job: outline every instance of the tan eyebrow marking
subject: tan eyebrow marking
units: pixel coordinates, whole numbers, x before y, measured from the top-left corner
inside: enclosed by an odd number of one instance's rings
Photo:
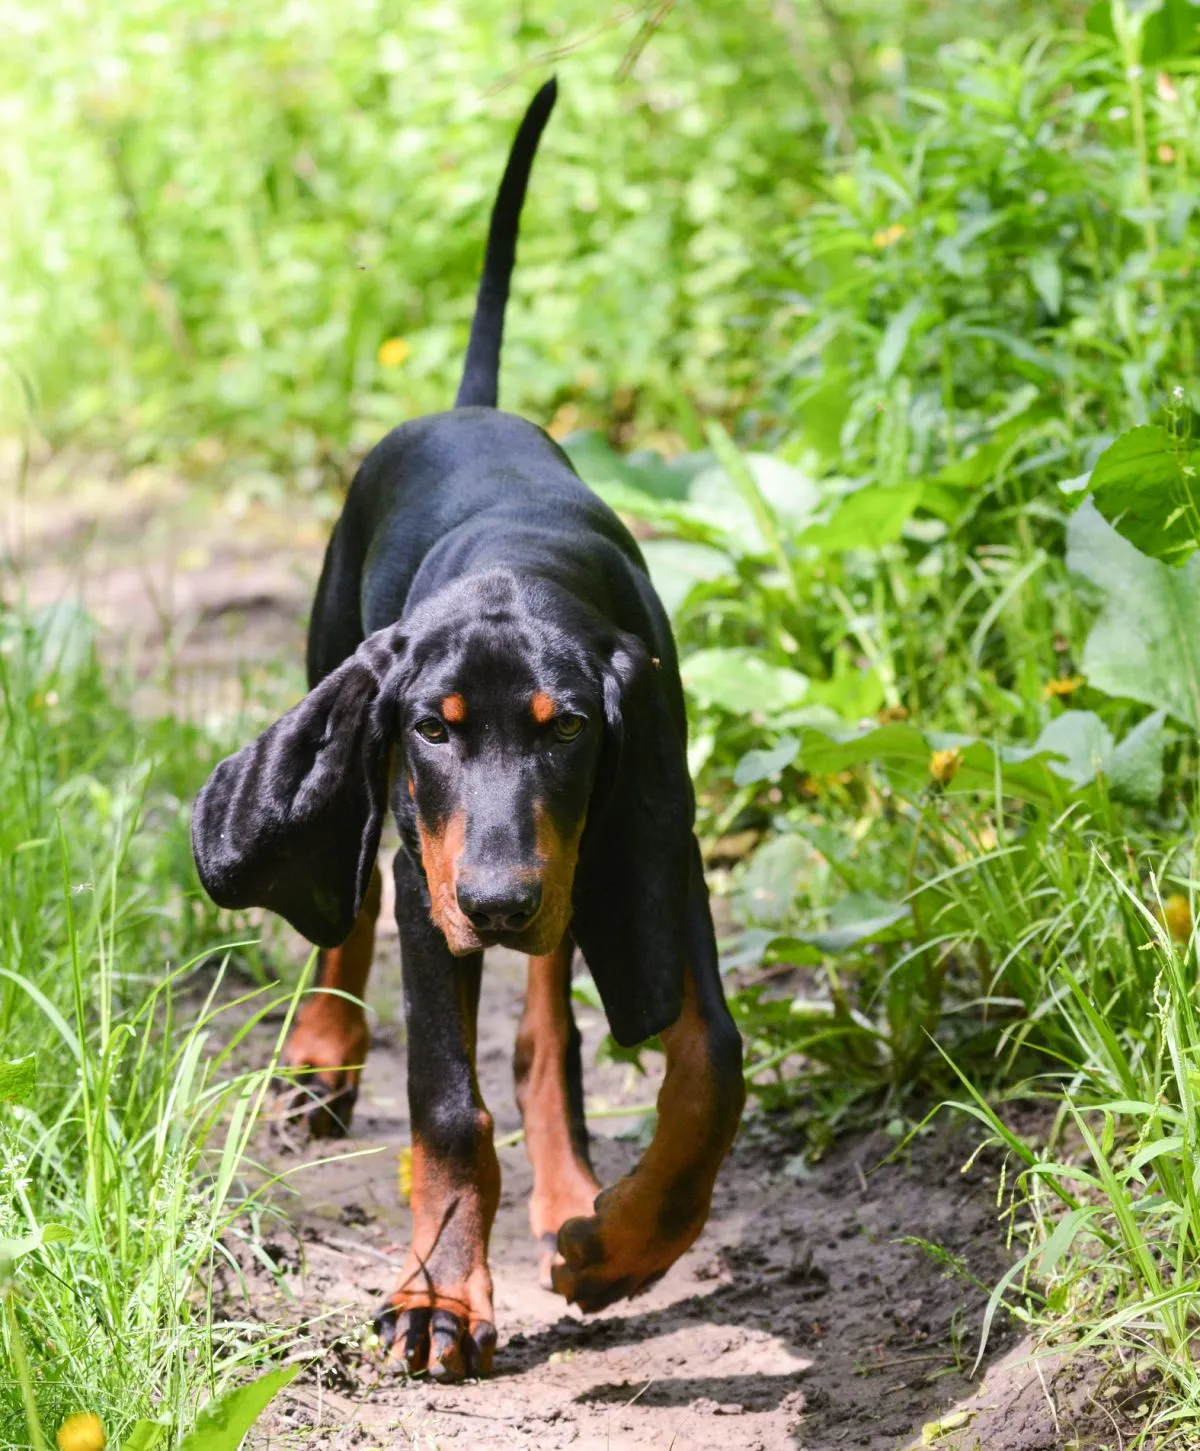
[[[466,717],[466,703],[462,695],[454,693],[446,696],[441,703],[441,711],[445,720],[451,723],[461,723]]]
[[[546,724],[553,719],[556,713],[556,707],[552,698],[543,692],[538,691],[531,698],[530,707],[533,718],[538,724]]]

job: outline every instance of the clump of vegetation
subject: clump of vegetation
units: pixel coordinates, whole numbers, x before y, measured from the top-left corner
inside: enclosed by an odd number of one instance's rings
[[[1196,18],[1177,7],[1136,13],[1119,4],[1093,8],[1087,32],[1036,30],[992,44],[973,39],[948,46],[822,166],[814,204],[782,240],[764,406],[742,431],[745,453],[711,425],[707,449],[671,459],[613,453],[594,435],[574,444],[584,474],[651,535],[646,551],[681,633],[710,855],[731,899],[740,1019],[761,1063],[758,1097],[793,1118],[818,1154],[838,1126],[883,1110],[902,1119],[931,1092],[952,1094],[1016,1160],[1010,1209],[1027,1249],[993,1298],[1050,1335],[1111,1344],[1154,1361],[1167,1388],[1153,1421],[1160,1435],[1194,1425],[1200,1394],[1191,1354],[1200,1226],[1189,1167],[1194,1157],[1196,740],[1200,514],[1195,487],[1192,171],[1197,140]],[[1004,1102],[1034,1097],[1049,1103],[1040,1142],[1013,1132]]]
[[[219,937],[214,912],[194,886],[187,835],[188,804],[215,750],[213,740],[177,722],[136,723],[117,702],[92,652],[86,619],[63,607],[37,614],[0,612],[0,1035],[0,1294],[6,1355],[0,1367],[0,1442],[40,1446],[74,1413],[80,1437],[96,1422],[118,1446],[137,1421],[152,1423],[139,1445],[188,1430],[201,1399],[270,1351],[269,1339],[253,1344],[206,1299],[203,1290],[232,1220],[247,1203],[241,1167],[270,1072],[236,1073],[228,1065],[245,1019],[259,1020],[280,1002],[274,991],[229,992],[223,966],[204,965]]]

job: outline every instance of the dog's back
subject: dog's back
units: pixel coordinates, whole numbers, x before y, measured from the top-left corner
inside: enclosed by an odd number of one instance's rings
[[[313,611],[307,655],[310,688],[337,667],[372,632],[398,620],[408,608],[452,578],[498,566],[521,568],[550,579],[562,574],[617,623],[648,641],[658,656],[674,656],[669,625],[653,591],[638,546],[615,514],[579,479],[565,453],[539,426],[498,410],[498,377],[505,313],[524,198],[539,139],[557,97],[553,79],[535,95],[519,127],[493,207],[484,262],[462,378],[453,409],[400,424],[372,449],[358,470],[329,545]]]

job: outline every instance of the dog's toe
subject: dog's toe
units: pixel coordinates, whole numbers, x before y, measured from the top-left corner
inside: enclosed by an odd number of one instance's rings
[[[491,1373],[496,1343],[496,1328],[489,1320],[470,1324],[466,1316],[450,1309],[417,1305],[406,1308],[390,1299],[375,1318],[375,1330],[388,1353],[388,1363],[410,1375],[426,1372],[430,1379],[443,1383],[457,1383],[469,1378],[484,1378]]]

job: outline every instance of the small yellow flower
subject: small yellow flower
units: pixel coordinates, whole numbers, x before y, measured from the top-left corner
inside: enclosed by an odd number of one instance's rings
[[[907,229],[903,224],[895,223],[886,228],[876,231],[872,237],[873,245],[880,249],[885,249],[893,245],[907,234]]]
[[[402,1202],[407,1203],[411,1200],[413,1178],[412,1153],[411,1147],[404,1147],[398,1155],[397,1174],[397,1181],[399,1193]]]
[[[958,746],[932,752],[929,763],[929,771],[932,781],[940,786],[948,785],[957,774],[963,759],[963,752]]]
[[[410,355],[411,347],[404,338],[394,337],[388,339],[381,344],[377,354],[378,362],[384,367],[390,368],[399,366],[405,362]]]
[[[1162,904],[1162,918],[1173,940],[1182,945],[1190,940],[1193,924],[1191,906],[1188,897],[1181,894],[1170,894]]]
[[[69,1416],[61,1425],[56,1436],[56,1441],[59,1451],[102,1451],[106,1444],[106,1439],[102,1424],[98,1416],[93,1413],[81,1412]]]
[[[1055,678],[1047,682],[1042,693],[1046,699],[1062,698],[1070,695],[1086,683],[1085,677],[1075,676]]]

